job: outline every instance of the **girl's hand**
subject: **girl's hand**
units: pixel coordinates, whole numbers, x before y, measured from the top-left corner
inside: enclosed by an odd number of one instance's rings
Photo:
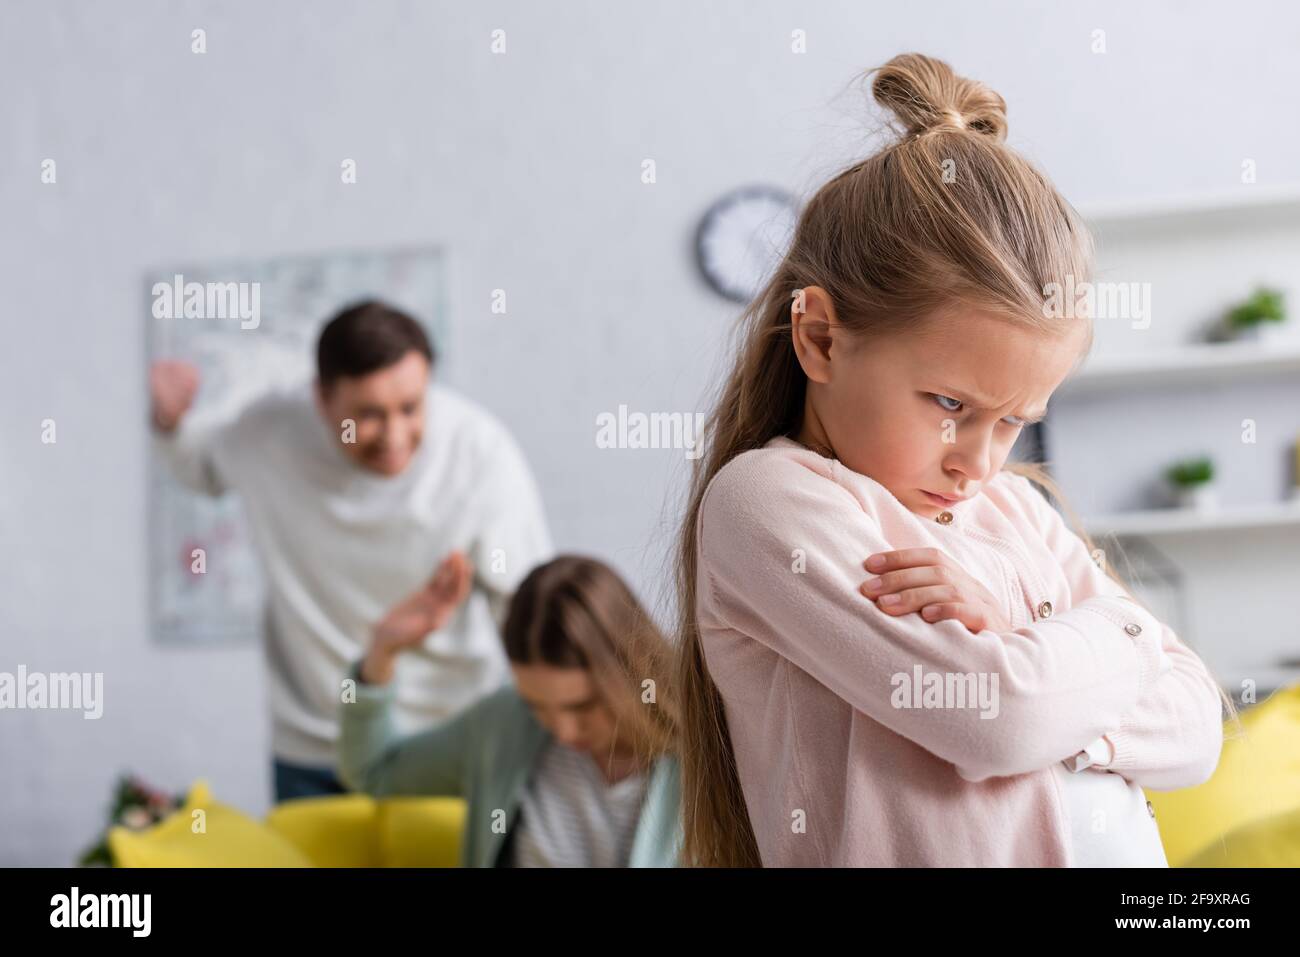
[[[467,596],[471,587],[473,571],[471,563],[463,552],[453,551],[441,564],[429,582],[392,609],[373,629],[371,647],[363,664],[363,677],[370,683],[384,683],[392,676],[394,658],[404,650],[421,644],[428,634],[442,627]]]
[[[929,623],[951,618],[959,621],[975,634],[987,629],[1000,633],[1010,632],[1010,622],[1000,604],[989,591],[944,553],[936,548],[911,548],[878,553],[864,561],[864,567],[880,576],[865,582],[861,593],[876,601],[881,610],[894,616],[917,612]]]

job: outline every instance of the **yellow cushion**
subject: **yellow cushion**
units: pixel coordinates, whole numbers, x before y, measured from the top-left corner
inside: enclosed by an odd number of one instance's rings
[[[379,809],[381,853],[386,867],[455,867],[459,865],[461,840],[467,808],[464,799],[452,797],[391,797],[381,800]]]
[[[1300,807],[1283,814],[1253,822],[1211,842],[1207,847],[1186,862],[1185,867],[1300,867]]]
[[[318,867],[377,867],[383,864],[378,833],[378,808],[374,799],[362,794],[302,798],[285,801],[273,807],[265,819],[268,826],[290,842],[310,859],[312,865]]]
[[[1225,740],[1218,767],[1210,780],[1196,787],[1167,792],[1145,791],[1152,803],[1170,866],[1194,866],[1192,860],[1234,831],[1242,834],[1240,848],[1232,853],[1245,855],[1247,847],[1257,847],[1258,832],[1238,830],[1257,823],[1266,830],[1272,826],[1289,827],[1282,821],[1287,812],[1300,807],[1300,684],[1280,691],[1242,713],[1240,735],[1231,723],[1225,725]],[[1246,861],[1242,866],[1265,866]],[[1300,863],[1292,857],[1291,866]]]
[[[223,866],[322,867],[453,867],[459,865],[461,836],[466,815],[466,801],[451,797],[389,797],[377,801],[363,793],[295,799],[274,806],[262,824],[212,799],[207,781],[196,781],[183,808],[147,830],[137,832],[121,827],[111,828],[108,841],[116,865],[124,867],[219,867]],[[195,832],[195,811],[204,811],[204,831]]]
[[[137,832],[117,825],[109,831],[108,842],[115,864],[124,867],[311,867],[306,856],[273,830],[236,810],[213,800],[206,781],[197,781],[181,809],[147,830]]]

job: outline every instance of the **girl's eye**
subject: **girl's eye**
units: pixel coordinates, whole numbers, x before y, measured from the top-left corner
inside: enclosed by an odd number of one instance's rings
[[[943,410],[950,412],[958,412],[963,403],[959,400],[938,394],[930,394],[936,401]],[[1007,424],[1016,427],[1021,427],[1026,423],[1017,416],[1009,416],[1001,420]],[[956,407],[950,407],[944,403],[949,402],[954,403]]]

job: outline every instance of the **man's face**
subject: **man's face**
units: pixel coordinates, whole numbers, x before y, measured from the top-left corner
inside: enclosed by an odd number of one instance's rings
[[[338,378],[325,392],[318,388],[318,408],[346,454],[359,466],[382,475],[391,476],[402,472],[410,462],[421,440],[425,421],[425,397],[430,375],[429,363],[419,352],[412,350],[396,363],[363,376]]]
[[[1082,322],[1064,335],[1050,337],[974,312],[965,312],[932,324],[925,332],[874,342],[837,341],[832,353],[830,380],[812,388],[813,406],[833,447],[846,467],[875,479],[914,513],[931,519],[946,507],[926,493],[963,499],[974,497],[1000,471],[1024,426],[1044,414],[1052,393],[1080,359],[1086,331]]]

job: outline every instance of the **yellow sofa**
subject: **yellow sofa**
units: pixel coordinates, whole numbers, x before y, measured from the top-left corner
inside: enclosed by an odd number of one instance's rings
[[[1300,867],[1300,684],[1279,691],[1241,714],[1241,728],[1225,723],[1225,739],[1218,767],[1210,780],[1196,787],[1166,792],[1147,790],[1171,867]]]
[[[450,867],[458,866],[466,803],[459,798],[394,797],[377,800],[361,794],[297,799],[276,805],[261,822],[213,799],[206,781],[199,781],[193,786],[183,807],[156,825],[140,832],[119,826],[111,829],[107,840],[115,863],[124,867]]]
[[[287,801],[273,808],[261,823],[213,799],[205,781],[196,782],[184,807],[152,828],[136,832],[117,826],[109,832],[109,847],[118,866],[197,866],[446,867],[458,865],[466,804],[459,798],[372,798],[358,794]],[[1241,730],[1227,724],[1219,766],[1210,780],[1199,786],[1170,792],[1148,790],[1170,865],[1178,867],[1300,867],[1300,689],[1299,685],[1280,691],[1241,714]]]

